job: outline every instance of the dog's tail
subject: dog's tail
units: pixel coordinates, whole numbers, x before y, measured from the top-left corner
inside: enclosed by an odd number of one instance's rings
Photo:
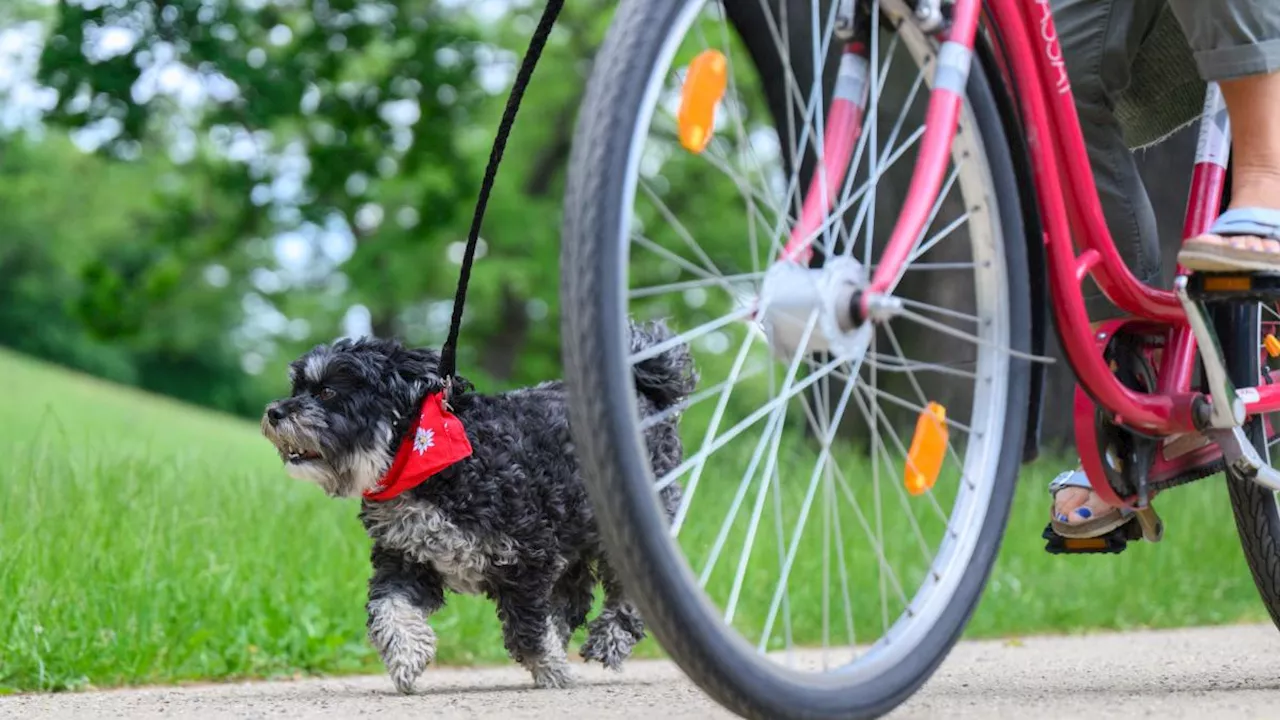
[[[634,355],[659,346],[665,346],[661,351],[636,363],[632,366],[637,390],[661,410],[669,408],[681,402],[691,394],[696,387],[698,379],[688,345],[682,342],[668,345],[674,335],[660,319],[643,324],[630,323],[630,353]]]

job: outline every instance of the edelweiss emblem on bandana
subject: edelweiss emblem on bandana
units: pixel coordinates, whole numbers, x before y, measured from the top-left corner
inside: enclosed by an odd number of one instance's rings
[[[472,448],[462,423],[444,407],[442,392],[424,398],[421,414],[413,428],[407,431],[400,442],[391,466],[385,471],[377,486],[364,494],[367,499],[379,502],[392,499],[472,455]]]
[[[435,445],[434,438],[434,432],[432,429],[418,428],[414,440],[413,448],[416,453],[420,455],[424,453]]]

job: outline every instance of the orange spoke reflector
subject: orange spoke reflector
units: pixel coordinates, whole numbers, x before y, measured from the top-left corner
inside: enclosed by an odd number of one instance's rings
[[[681,103],[677,118],[679,139],[684,148],[690,152],[700,154],[710,141],[714,127],[715,109],[725,93],[727,78],[727,60],[723,54],[713,49],[708,49],[697,55],[690,64],[682,89]]]
[[[948,442],[948,429],[946,425],[946,410],[942,405],[931,401],[919,416],[908,454],[903,484],[911,495],[919,495],[933,488],[940,473]]]
[[[1268,334],[1264,340],[1264,345],[1267,352],[1272,358],[1280,357],[1280,340],[1277,340],[1274,334]]]

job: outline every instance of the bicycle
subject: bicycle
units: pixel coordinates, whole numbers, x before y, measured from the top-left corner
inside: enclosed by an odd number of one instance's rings
[[[1136,539],[1157,543],[1164,532],[1152,495],[1225,469],[1241,541],[1262,598],[1280,624],[1280,473],[1269,466],[1267,414],[1280,408],[1267,359],[1276,355],[1273,279],[1178,273],[1172,290],[1144,285],[1126,267],[1109,236],[1097,197],[1047,0],[814,1],[623,0],[594,66],[574,139],[566,197],[562,262],[563,348],[576,444],[611,561],[664,649],[696,683],[724,706],[746,717],[867,718],[891,711],[924,684],[957,640],[983,591],[1006,524],[1019,466],[1035,456],[1042,403],[1047,304],[1078,385],[1073,406],[1076,439],[1088,478],[1103,498],[1134,510],[1138,521],[1094,541],[1046,537],[1051,552],[1117,552]],[[684,343],[700,354],[701,389],[683,405],[686,460],[665,477],[654,478],[643,450],[646,421],[636,411],[626,319],[642,312],[696,322],[658,350]],[[1230,144],[1220,93],[1208,86],[1183,237],[1206,231],[1222,207]],[[1081,286],[1088,277],[1127,318],[1091,324]],[[861,569],[876,577],[879,603],[854,603],[848,578]],[[735,195],[745,204],[742,214],[676,216]],[[863,458],[836,441],[852,421],[871,436]],[[749,60],[765,99],[751,102],[734,58]],[[696,499],[728,508],[723,520],[705,527],[691,508]],[[684,498],[672,515],[659,505],[655,490],[679,482]],[[832,625],[846,634],[850,663],[833,670]],[[904,198],[885,179],[915,157]],[[856,636],[868,613],[885,634],[869,647]],[[814,461],[796,483],[780,482],[787,462]],[[870,537],[865,545],[846,544],[843,533],[856,525]],[[885,496],[905,510],[901,521],[883,517]],[[726,552],[739,558],[732,576],[716,570]],[[914,81],[892,80],[906,62],[917,71]],[[901,579],[911,573],[922,578],[910,594]],[[904,474],[886,485],[882,465]],[[774,532],[759,529],[770,506]],[[875,219],[895,212],[891,230]],[[822,587],[820,608],[806,593]],[[742,470],[737,486],[719,479]]]

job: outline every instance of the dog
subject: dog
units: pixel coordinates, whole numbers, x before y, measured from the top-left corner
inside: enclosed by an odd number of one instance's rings
[[[316,346],[290,365],[291,396],[268,404],[261,421],[262,433],[274,444],[290,476],[315,483],[333,498],[363,498],[359,517],[373,542],[367,606],[367,631],[397,690],[407,694],[436,654],[436,636],[427,619],[444,605],[446,591],[485,596],[495,602],[508,655],[530,672],[537,687],[558,688],[572,682],[566,654],[571,632],[586,624],[597,581],[604,589],[603,609],[589,624],[581,656],[617,671],[646,633],[644,623],[606,557],[573,447],[564,382],[556,381],[497,395],[452,392],[447,407],[438,400],[445,387],[436,350],[406,347],[396,340],[363,338]],[[640,416],[660,416],[644,431],[652,467],[657,478],[679,465],[684,455],[677,427],[681,406],[698,382],[687,345],[677,344],[633,366]],[[383,483],[398,460],[445,440],[452,427],[452,443],[469,455],[389,499]],[[628,324],[632,354],[672,338],[664,323]],[[658,494],[669,521],[679,504],[681,488],[673,482]],[[421,430],[434,398],[439,428]]]

